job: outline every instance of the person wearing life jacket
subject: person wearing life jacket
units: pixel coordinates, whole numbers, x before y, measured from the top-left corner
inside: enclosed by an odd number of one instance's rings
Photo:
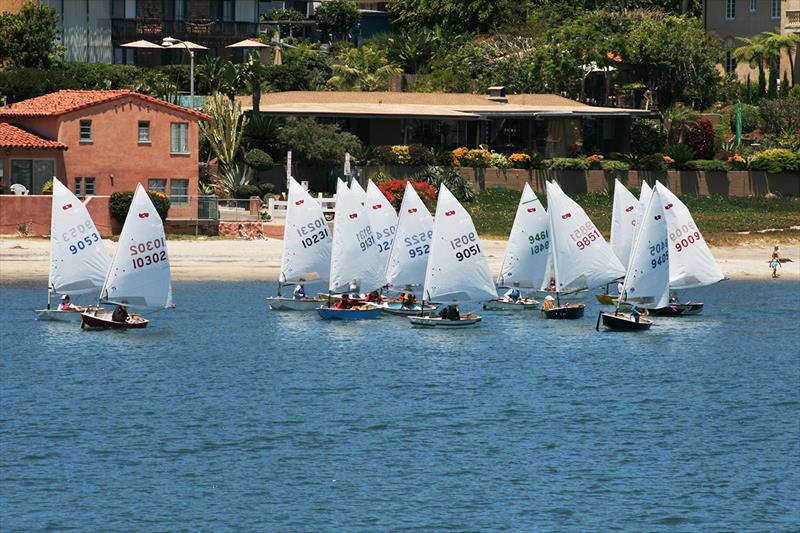
[[[553,297],[549,295],[547,295],[544,300],[543,304],[542,305],[542,309],[543,311],[547,311],[553,309],[555,306],[555,301]]]
[[[518,302],[521,298],[521,293],[519,289],[519,282],[514,282],[513,287],[508,290],[504,295],[504,300],[514,303]]]
[[[400,298],[402,306],[412,308],[416,302],[416,298],[414,294],[410,292],[405,292],[401,294]]]
[[[365,299],[366,302],[373,303],[380,303],[382,302],[382,298],[377,290],[375,290],[369,293],[368,293]]]
[[[294,289],[293,294],[293,298],[297,300],[301,300],[306,298],[306,294],[303,283],[299,283]]]
[[[342,296],[340,300],[335,304],[335,308],[342,310],[347,310],[352,308],[352,302],[350,299],[349,295],[345,293]]]
[[[82,309],[72,304],[70,300],[70,296],[65,294],[61,298],[61,302],[58,306],[57,310],[62,311],[78,311]]]

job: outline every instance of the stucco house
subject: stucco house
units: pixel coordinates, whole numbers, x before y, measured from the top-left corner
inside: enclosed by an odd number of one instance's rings
[[[43,185],[54,176],[80,196],[107,195],[117,191],[133,191],[139,181],[147,188],[169,194],[174,206],[187,205],[191,197],[198,196],[198,122],[212,117],[146,95],[127,90],[97,91],[62,90],[0,108],[0,182],[6,192],[15,183],[21,184],[33,194],[41,193]]]

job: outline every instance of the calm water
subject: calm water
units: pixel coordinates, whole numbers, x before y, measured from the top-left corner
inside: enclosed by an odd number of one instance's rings
[[[270,313],[262,300],[272,288],[254,283],[176,284],[177,311],[155,314],[152,327],[140,332],[81,332],[76,325],[36,322],[31,311],[45,296],[40,288],[0,286],[0,526],[3,530],[178,531],[550,530],[567,531],[797,531],[800,527],[800,363],[798,321],[800,283],[780,282],[729,282],[691,294],[707,303],[705,315],[681,320],[661,319],[649,334],[594,333],[596,303],[579,322],[543,321],[535,314],[487,314],[482,329],[454,332],[412,330],[398,317],[351,324],[322,322],[313,314]]]

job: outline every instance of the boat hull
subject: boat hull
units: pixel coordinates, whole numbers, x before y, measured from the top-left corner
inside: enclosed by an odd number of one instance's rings
[[[431,306],[426,304],[423,309],[419,304],[415,304],[412,308],[406,307],[399,303],[389,303],[385,302],[380,304],[370,303],[366,304],[372,307],[381,309],[383,313],[395,316],[418,316],[421,314],[425,316],[431,315],[437,310],[437,306]]]
[[[702,303],[686,303],[680,304],[673,304],[660,308],[648,309],[649,314],[656,316],[678,316],[695,315],[702,312],[704,304]]]
[[[615,315],[612,313],[601,312],[603,326],[611,330],[618,331],[641,331],[649,329],[652,326],[653,322],[645,318],[640,318],[638,322],[629,316],[623,315]]]
[[[444,319],[437,317],[409,317],[410,323],[415,327],[454,329],[460,329],[478,326],[482,319],[482,317],[475,315],[470,315],[457,320]]]
[[[542,314],[545,319],[579,319],[584,316],[585,306],[584,304],[578,304],[576,305],[568,305],[560,307],[555,307],[551,309],[547,310],[542,309]]]
[[[603,305],[612,305],[615,301],[616,296],[615,295],[605,294],[596,294],[595,296],[598,302]]]
[[[112,312],[100,313],[95,313],[81,313],[82,323],[82,328],[89,329],[143,329],[149,324],[149,320],[137,316],[135,321],[118,322],[111,320]]]
[[[37,320],[46,321],[71,322],[81,322],[81,315],[83,311],[69,311],[50,309],[40,309],[34,311],[37,316]]]
[[[331,320],[343,320],[348,321],[374,319],[378,318],[381,314],[382,310],[378,308],[368,309],[340,309],[321,307],[316,309],[322,319]]]
[[[554,298],[558,297],[560,301],[569,303],[576,302],[578,303],[586,301],[590,291],[584,289],[575,292],[563,293],[559,293],[548,291],[536,291],[532,296],[539,300],[543,300],[548,295]]]
[[[317,309],[323,304],[322,300],[309,298],[303,299],[298,299],[279,297],[271,297],[266,299],[270,310],[277,311],[311,311]]]
[[[483,303],[483,310],[507,311],[528,310],[536,310],[541,302],[535,300],[526,298],[513,302],[498,298]]]

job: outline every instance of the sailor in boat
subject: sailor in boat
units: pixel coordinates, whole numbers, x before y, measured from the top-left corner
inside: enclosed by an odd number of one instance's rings
[[[83,311],[86,309],[72,304],[70,300],[70,296],[65,294],[61,296],[61,301],[58,306],[57,311]]]
[[[377,290],[374,290],[368,294],[367,295],[365,299],[366,302],[378,304],[382,302],[383,299]]]
[[[514,282],[513,287],[506,292],[503,297],[505,301],[513,303],[517,303],[521,298],[521,293],[519,289],[519,282]]]
[[[624,285],[624,279],[618,282],[617,288],[617,292],[620,296],[622,293],[622,292]]]
[[[111,317],[112,321],[122,323],[127,322],[129,315],[124,305],[120,304],[114,310]]]
[[[359,284],[356,280],[352,280],[351,282],[350,280],[348,291],[352,297],[357,298],[361,297],[360,296],[360,288]]]
[[[415,295],[411,292],[405,292],[400,294],[400,299],[402,307],[406,308],[413,309],[416,303],[416,299]]]
[[[456,321],[461,319],[459,311],[457,305],[451,304],[441,310],[439,314],[439,317],[444,320],[452,320]]]
[[[556,280],[551,278],[549,286],[547,290],[549,292],[556,292]]]
[[[293,292],[293,299],[298,300],[302,300],[306,298],[306,294],[303,283],[298,283],[294,289]]]
[[[542,305],[542,309],[543,311],[547,311],[552,310],[555,306],[555,299],[550,295],[549,295],[544,298],[544,301]]]
[[[354,306],[348,294],[342,294],[341,298],[335,305],[335,309],[346,310],[350,309]]]
[[[631,305],[630,312],[631,319],[635,321],[637,323],[639,322],[641,317],[646,313],[642,311],[641,311],[637,308],[635,304]]]

